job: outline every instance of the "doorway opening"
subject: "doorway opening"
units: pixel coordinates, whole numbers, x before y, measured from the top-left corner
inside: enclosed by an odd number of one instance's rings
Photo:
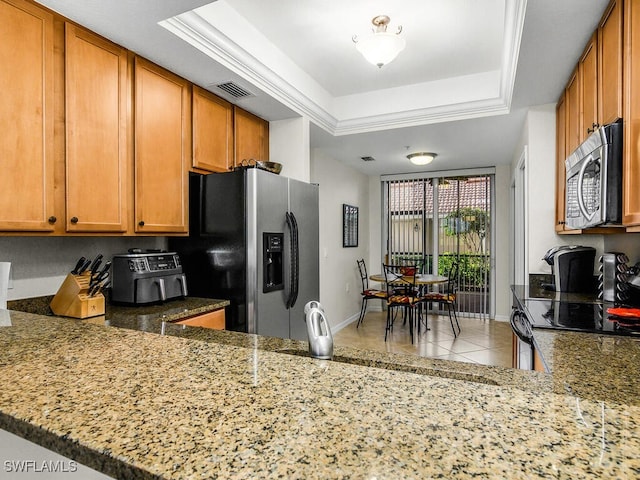
[[[460,314],[481,318],[489,318],[492,314],[492,262],[491,235],[492,203],[494,175],[489,173],[479,175],[453,176],[391,180],[383,181],[383,223],[386,236],[383,243],[386,247],[384,254],[385,262],[397,264],[409,263],[420,263],[423,273],[436,273],[446,276],[452,263],[457,262],[459,267],[457,303]]]

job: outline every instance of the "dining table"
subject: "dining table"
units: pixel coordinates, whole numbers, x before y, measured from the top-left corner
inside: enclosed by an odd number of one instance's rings
[[[396,282],[404,284],[412,284],[419,287],[424,287],[444,283],[448,281],[448,277],[437,274],[421,274],[419,273],[414,276],[412,275],[407,275],[399,276],[390,282],[392,284]],[[383,272],[369,275],[371,281],[382,283],[388,283]],[[418,333],[420,330],[420,323],[418,320]],[[430,330],[427,324],[425,324],[425,329]],[[410,330],[413,330],[412,325],[410,325]]]
[[[413,283],[416,285],[431,285],[448,282],[448,277],[442,275],[436,274],[415,274],[415,282],[412,275],[404,275],[401,280],[399,276],[397,280],[403,283]],[[375,282],[386,283],[386,279],[383,273],[378,273],[369,275],[369,279]]]

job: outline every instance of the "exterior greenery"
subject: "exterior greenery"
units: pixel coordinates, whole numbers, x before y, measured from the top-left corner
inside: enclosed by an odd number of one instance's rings
[[[439,255],[438,268],[438,274],[446,276],[448,273],[454,260],[458,259],[459,267],[459,285],[463,285],[465,290],[483,290],[489,277],[489,255],[481,254],[458,254],[450,252],[444,252]],[[421,272],[432,272],[432,255],[426,256],[423,263],[422,255],[417,253],[407,253],[405,254],[397,254],[392,257],[392,263],[400,265],[423,265]]]
[[[452,263],[457,258],[459,265],[459,285],[463,285],[465,290],[470,290],[483,289],[488,286],[489,270],[489,255],[462,254],[458,256],[454,253],[444,253],[439,256],[438,267],[438,273],[442,275],[447,275]]]
[[[482,209],[473,207],[462,207],[448,214],[444,219],[445,226],[444,231],[445,235],[450,236],[458,236],[464,246],[465,252],[480,253],[483,249],[489,223],[489,216],[488,212]]]

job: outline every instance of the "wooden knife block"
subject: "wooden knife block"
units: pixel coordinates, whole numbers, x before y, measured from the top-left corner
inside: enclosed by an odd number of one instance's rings
[[[87,318],[105,314],[105,297],[100,293],[91,297],[87,295],[91,278],[90,274],[82,275],[69,274],[64,281],[56,294],[50,304],[50,308],[56,315],[77,318]]]

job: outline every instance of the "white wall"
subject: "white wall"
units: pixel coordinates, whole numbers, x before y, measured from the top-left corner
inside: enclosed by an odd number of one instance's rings
[[[368,259],[369,249],[369,236],[371,230],[369,208],[369,178],[326,155],[314,150],[312,154],[311,171],[311,182],[319,184],[320,226],[320,301],[325,308],[328,319],[334,331],[356,319],[359,313],[361,304],[361,286],[356,260],[362,258]],[[343,203],[359,207],[359,236],[358,247],[342,248],[342,213]]]
[[[623,234],[604,235],[604,252],[621,252],[626,253],[629,258],[629,266],[634,265],[640,261],[640,233],[627,233]]]
[[[295,118],[284,120],[270,122],[269,129],[269,149],[270,161],[281,163],[283,167],[281,174],[284,176],[306,182],[310,182],[310,126],[308,118]]]
[[[7,261],[12,262],[10,288],[8,292],[8,300],[20,299],[55,294],[66,276],[73,268],[78,258],[82,256],[92,258],[101,252],[107,260],[115,254],[126,253],[129,248],[166,248],[166,237],[117,237],[113,238],[83,237],[0,237],[0,261]]]
[[[510,268],[509,243],[510,239],[509,230],[512,226],[510,222],[510,212],[509,207],[510,203],[511,169],[509,165],[500,165],[495,167],[495,201],[493,208],[495,227],[494,245],[495,249],[495,264],[494,268],[495,282],[495,319],[504,321],[508,320],[511,308],[511,297],[509,279]]]

